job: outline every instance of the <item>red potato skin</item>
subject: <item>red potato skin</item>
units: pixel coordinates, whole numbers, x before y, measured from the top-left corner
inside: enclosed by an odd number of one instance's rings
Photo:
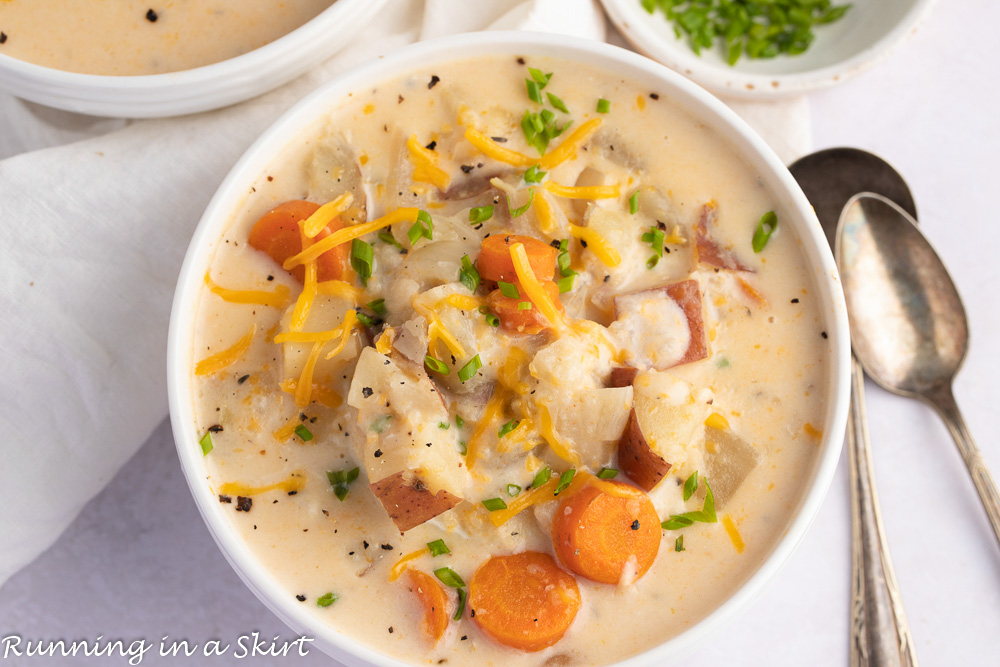
[[[404,478],[404,472],[402,471],[369,485],[372,491],[382,503],[387,513],[402,534],[459,504],[463,499],[441,489],[437,494],[433,494],[418,481],[414,484],[408,483]]]
[[[682,358],[672,366],[657,367],[656,370],[666,370],[671,367],[705,359],[709,354],[708,343],[704,321],[701,290],[698,282],[694,278],[632,294],[654,293],[660,291],[664,292],[681,307],[686,317],[690,333],[690,343]],[[616,298],[615,303],[616,317],[620,315]]]
[[[709,226],[715,223],[717,216],[717,208],[714,201],[703,206],[696,229],[696,243],[697,257],[699,262],[713,267],[735,271],[754,272],[750,268],[743,264],[737,256],[731,251],[720,247],[715,239],[710,236]]]
[[[618,468],[639,488],[648,493],[670,472],[671,464],[651,449],[641,430],[635,409],[633,408],[618,446]],[[632,385],[639,370],[631,367],[619,367],[612,370],[611,383],[612,387],[623,387]]]

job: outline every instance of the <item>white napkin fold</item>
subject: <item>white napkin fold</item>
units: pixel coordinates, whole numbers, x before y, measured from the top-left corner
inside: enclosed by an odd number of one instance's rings
[[[604,19],[595,0],[394,0],[338,55],[305,76],[265,96],[228,109],[175,119],[130,122],[81,117],[0,96],[0,185],[0,399],[0,431],[4,438],[0,482],[0,584],[52,544],[90,499],[105,486],[166,415],[165,341],[173,287],[190,235],[203,210],[229,168],[262,130],[304,95],[339,72],[423,38],[492,27],[562,32],[599,40],[605,37]],[[800,141],[804,135],[788,131],[806,120],[801,105],[771,124],[780,109],[762,109],[763,128],[773,141],[790,136]]]

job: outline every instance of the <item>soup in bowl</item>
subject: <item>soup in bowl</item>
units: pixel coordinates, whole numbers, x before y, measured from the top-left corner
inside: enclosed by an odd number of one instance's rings
[[[817,510],[837,462],[846,416],[847,323],[831,255],[808,203],[774,154],[717,100],[653,62],[612,47],[567,38],[492,32],[425,43],[346,75],[305,100],[260,138],[225,181],[196,232],[179,281],[168,344],[171,414],[180,458],[197,504],[224,553],[266,604],[332,655],[353,664],[586,665],[676,659],[752,597],[790,554]]]

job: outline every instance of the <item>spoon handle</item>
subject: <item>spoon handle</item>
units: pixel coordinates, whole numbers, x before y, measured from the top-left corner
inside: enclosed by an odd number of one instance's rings
[[[864,394],[864,375],[859,363],[852,357],[851,365],[852,385],[848,445],[851,480],[852,520],[852,574],[853,590],[851,628],[850,667],[917,667],[917,661],[883,529],[872,462]]]
[[[939,413],[951,434],[968,469],[997,539],[1000,542],[1000,495],[984,460],[967,427],[955,400],[950,386],[945,386],[926,397]]]

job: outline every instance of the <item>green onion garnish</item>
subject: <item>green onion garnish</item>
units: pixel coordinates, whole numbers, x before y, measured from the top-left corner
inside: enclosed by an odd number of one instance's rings
[[[541,92],[542,86],[537,82],[531,79],[525,79],[527,94],[532,101],[540,104],[543,103]]]
[[[528,200],[523,206],[516,208],[513,207],[509,194],[505,195],[507,200],[509,210],[511,218],[516,218],[525,213],[530,207],[533,201],[534,193],[534,188],[528,188],[529,195]]]
[[[691,496],[695,493],[698,487],[698,472],[696,471],[685,480],[683,487],[683,499],[685,502],[689,500]]]
[[[459,429],[460,428],[464,427],[464,420],[460,415],[456,414],[455,419],[456,425]]]
[[[492,327],[496,328],[500,326],[500,321],[499,317],[492,313],[487,312],[485,316],[486,323]]]
[[[518,303],[518,311],[533,309],[532,308],[532,303],[527,301],[522,301]]]
[[[461,440],[458,444],[459,454],[465,456],[467,453],[467,446],[466,442],[462,441]]]
[[[460,576],[448,567],[444,567],[434,570],[435,576],[443,583],[448,586],[456,588],[464,587],[466,584]]]
[[[498,286],[503,296],[514,299],[518,299],[520,296],[517,286],[512,283],[501,281],[497,281]]]
[[[328,592],[317,599],[317,606],[322,607],[327,607],[334,603],[338,598],[336,594],[332,592]]]
[[[383,316],[387,314],[387,309],[385,305],[385,299],[381,298],[372,301],[367,304],[367,307],[375,313]]]
[[[559,289],[559,293],[563,293],[570,292],[573,288],[575,280],[575,274],[560,278],[557,283]]]
[[[378,236],[379,240],[394,246],[404,251],[404,247],[395,239],[390,230],[390,227],[379,231]]]
[[[557,495],[567,488],[573,480],[576,470],[571,468],[561,474],[558,485],[554,491],[553,495]]]
[[[452,620],[460,620],[463,614],[466,605],[467,593],[465,588],[457,588],[456,590],[458,597],[458,606]]]
[[[550,480],[552,472],[550,466],[545,466],[537,473],[532,482],[532,488],[537,488],[545,484]]]
[[[728,367],[732,364],[730,362],[726,357],[720,357],[716,362],[716,367],[720,369]]]
[[[470,209],[469,218],[469,223],[478,224],[484,222],[490,219],[494,212],[494,205],[487,205],[489,206],[475,207]]]
[[[425,238],[429,240],[433,240],[433,222],[431,217],[424,209],[417,212],[417,219],[408,231],[408,236],[411,246],[415,245],[420,238]]]
[[[617,469],[609,468],[602,468],[596,476],[600,479],[612,479],[616,477],[619,471]]]
[[[459,275],[459,281],[473,293],[476,291],[480,283],[480,275],[467,253],[461,260],[461,267]]]
[[[685,550],[684,545],[684,538],[683,534],[677,537],[675,541],[675,552],[681,552]]]
[[[570,113],[564,102],[557,96],[552,93],[546,93],[546,96],[551,106],[564,113]]]
[[[477,374],[482,365],[479,354],[477,354],[472,358],[458,371],[458,376],[461,382],[465,383]]]
[[[356,316],[359,322],[366,327],[371,327],[376,324],[376,320],[370,316],[360,310],[356,312]]]
[[[211,436],[211,432],[207,431],[204,436],[200,439],[199,443],[203,452],[203,456],[207,456],[213,449],[214,447]]]
[[[502,498],[496,497],[498,498],[487,499],[482,501],[482,505],[489,511],[496,511],[508,509],[507,505]]]
[[[661,527],[666,530],[676,530],[693,525],[694,521],[691,519],[682,515],[675,515],[666,520],[661,523]]]
[[[448,422],[439,422],[438,427],[443,430],[448,430],[450,427],[450,423]]]
[[[352,243],[350,263],[356,273],[361,281],[362,285],[367,286],[367,281],[372,276],[373,253],[372,245],[360,239],[354,239]]]
[[[555,114],[546,109],[539,113],[526,112],[521,121],[521,127],[527,142],[535,148],[540,155],[544,155],[550,141],[560,135],[571,125],[573,121],[568,121],[560,127],[555,121]]]
[[[294,433],[299,436],[302,440],[307,442],[312,440],[314,436],[306,427],[304,424],[298,424],[294,430]]]
[[[539,183],[543,179],[547,172],[539,170],[538,166],[537,164],[532,166],[524,173],[523,178],[526,183]]]
[[[629,212],[634,215],[638,210],[638,201],[639,191],[637,190],[629,197]]]
[[[507,494],[512,497],[516,497],[520,493],[522,489],[519,485],[513,484],[508,484],[506,488]]]
[[[646,265],[648,270],[651,270],[657,266],[659,261],[660,257],[656,255],[651,255],[647,260]]]
[[[348,494],[350,484],[358,478],[359,474],[359,467],[348,470],[328,471],[327,476],[337,498],[343,503]]]
[[[609,113],[611,104],[608,100],[602,98],[598,100],[596,109],[597,113]]]
[[[498,432],[498,437],[501,438],[505,436],[517,428],[520,422],[514,419],[511,419],[500,428]]]
[[[546,74],[535,68],[527,67],[528,71],[532,79],[539,84],[540,88],[544,88],[548,83],[554,73],[550,73]]]
[[[674,530],[692,525],[694,522],[711,523],[717,523],[717,517],[715,509],[714,496],[706,479],[705,482],[706,496],[702,511],[688,512],[678,515],[673,515],[667,520],[660,525],[666,530]]]
[[[448,365],[430,355],[425,355],[425,364],[428,369],[441,375],[447,375],[450,373],[450,369]]]
[[[450,550],[442,539],[438,539],[426,544],[431,553],[432,557],[451,553]]]
[[[384,415],[384,416],[374,419],[369,426],[369,430],[375,433],[382,433],[392,418],[392,415]]]
[[[649,244],[658,257],[662,257],[663,254],[665,235],[664,231],[655,226],[651,226],[649,231],[642,234],[641,241]]]
[[[776,230],[777,220],[776,214],[772,211],[768,211],[762,216],[754,233],[752,240],[752,246],[755,253],[760,253],[767,244],[772,234]]]

